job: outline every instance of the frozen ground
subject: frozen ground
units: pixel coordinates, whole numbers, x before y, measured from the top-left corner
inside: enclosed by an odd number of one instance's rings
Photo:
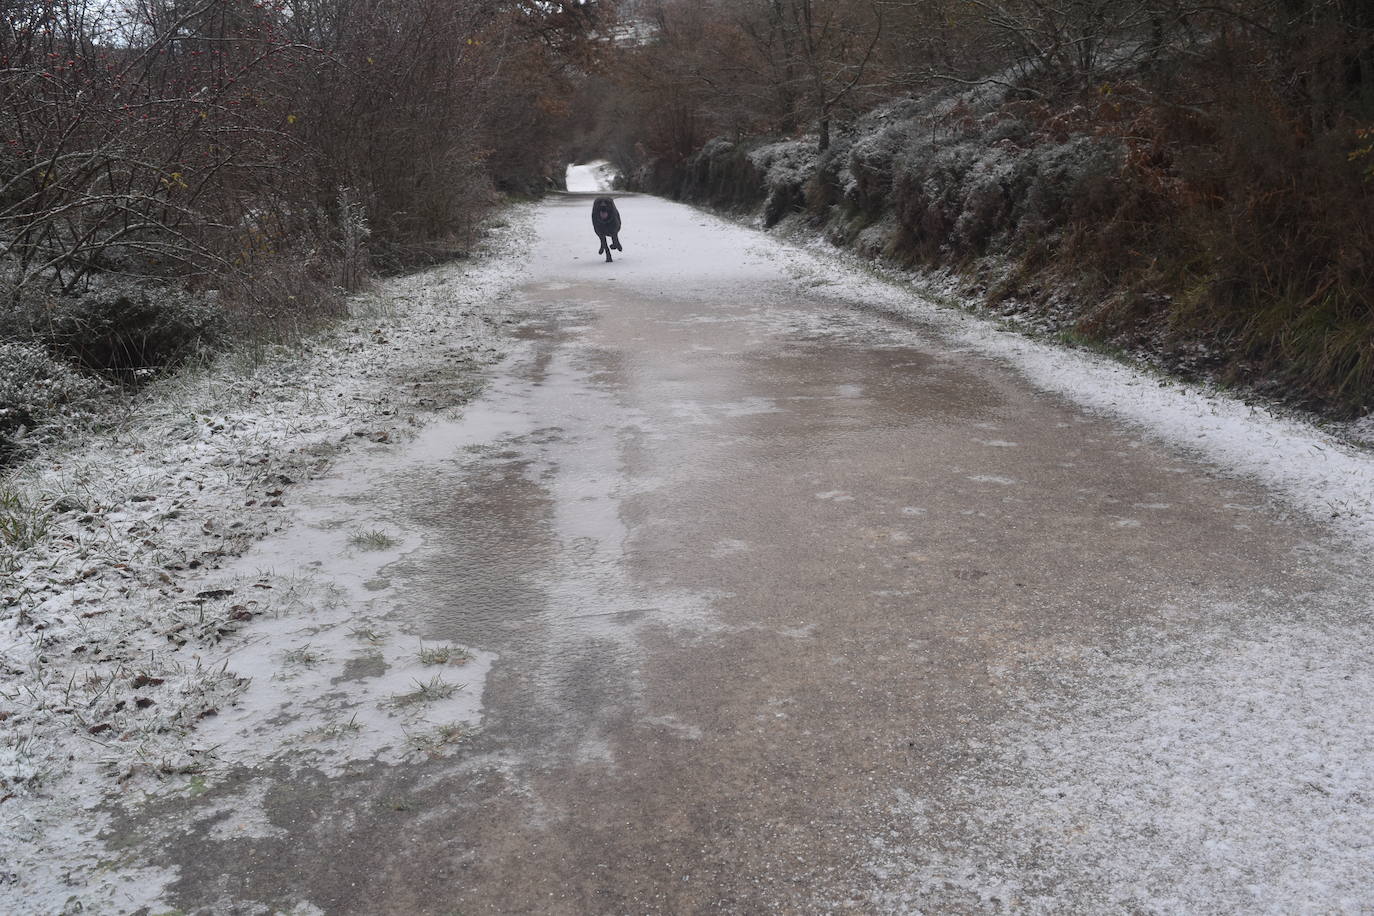
[[[9,912],[58,913],[72,900],[95,912],[123,912],[158,903],[175,874],[146,864],[104,832],[114,810],[135,812],[157,798],[195,793],[230,767],[271,763],[342,774],[358,763],[454,753],[482,722],[482,683],[497,659],[481,646],[423,645],[387,605],[386,565],[423,546],[370,507],[371,486],[492,435],[500,419],[453,415],[504,348],[505,297],[528,273],[529,214],[520,215],[479,265],[456,265],[391,282],[355,303],[356,317],[334,333],[296,349],[188,375],[151,390],[115,430],[29,462],[4,484],[32,514],[34,545],[8,558],[0,620],[0,896]],[[1182,386],[1028,339],[955,309],[937,307],[822,250],[797,248],[703,214],[643,197],[623,202],[627,252],[604,277],[688,299],[728,296],[756,280],[833,299],[839,316],[854,306],[912,317],[969,360],[1013,366],[1029,384],[1271,495],[1272,504],[1348,545],[1324,595],[1262,621],[1239,620],[1218,604],[1213,628],[1138,636],[1133,651],[1110,657],[1041,657],[1042,669],[1075,672],[1054,690],[1016,698],[1016,713],[956,749],[975,761],[941,797],[875,797],[904,831],[866,838],[872,881],[863,908],[878,911],[1374,911],[1374,732],[1366,713],[1374,702],[1369,555],[1374,546],[1374,460],[1317,429],[1193,386]],[[541,257],[567,259],[571,283],[603,270],[587,220],[541,217]],[[245,837],[271,833],[252,797],[228,809],[200,814]],[[569,188],[603,189],[592,165],[569,171]],[[920,834],[963,838],[960,844],[912,844]],[[853,497],[826,488],[816,495],[828,504]]]
[[[1063,691],[1021,698],[1017,719],[958,749],[979,761],[939,798],[896,795],[891,813],[926,833],[963,838],[960,845],[900,846],[872,836],[873,907],[888,912],[957,907],[989,912],[1364,913],[1374,911],[1374,830],[1370,796],[1374,742],[1368,720],[1370,649],[1367,619],[1333,632],[1327,622],[1304,625],[1266,625],[1240,639],[1215,633],[1135,651],[1123,657],[1062,660],[1084,670]]]

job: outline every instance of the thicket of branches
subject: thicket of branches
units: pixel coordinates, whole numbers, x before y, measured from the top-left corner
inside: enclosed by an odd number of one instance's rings
[[[467,237],[493,186],[538,188],[558,139],[556,119],[569,91],[559,76],[572,58],[568,48],[592,26],[595,8],[577,4],[425,0],[135,0],[113,4],[91,0],[5,0],[0,29],[0,248],[8,299],[28,289],[76,291],[96,273],[135,273],[151,277],[216,278],[238,271],[285,245],[316,245],[351,224],[366,222],[371,244],[393,261]]]
[[[0,0],[0,336],[28,354],[9,368],[33,367],[30,377],[4,379],[8,388],[30,390],[33,411],[0,403],[0,437],[32,422],[47,385],[54,399],[72,386],[50,384],[65,375],[38,355],[123,381],[146,377],[239,325],[288,327],[339,307],[341,290],[354,288],[374,269],[396,269],[465,251],[497,191],[542,191],[558,156],[571,89],[568,76],[579,66],[602,11],[595,3],[540,0]]]
[[[805,209],[851,238],[882,218],[895,222],[884,253],[903,260],[983,270],[992,254],[1014,259],[998,278],[997,295],[1062,304],[1066,292],[1096,306],[1077,311],[1077,330],[1130,342],[1153,336],[1157,346],[1206,343],[1223,372],[1282,378],[1288,392],[1353,411],[1374,402],[1374,4],[1360,0],[639,0],[633,11],[652,27],[618,53],[594,143],[608,150],[642,188],[738,204]],[[762,138],[796,137],[814,150],[809,181],[780,194],[776,151],[750,156]],[[1085,144],[1104,153],[1077,159],[1092,175],[1065,172],[1066,151]],[[866,112],[865,138],[854,138],[854,124]]]

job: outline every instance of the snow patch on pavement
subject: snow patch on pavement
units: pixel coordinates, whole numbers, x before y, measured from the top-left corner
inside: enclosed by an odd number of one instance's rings
[[[1275,489],[1314,518],[1374,544],[1374,455],[1343,443],[1309,423],[1277,415],[1268,410],[1201,387],[1172,383],[1096,356],[1062,349],[985,326],[965,328],[961,339],[1016,366],[1034,384],[1067,397],[1094,412],[1115,416],[1143,426],[1176,446]]]
[[[881,911],[946,911],[974,906],[990,912],[1136,911],[1143,912],[1368,912],[1370,874],[1374,872],[1374,735],[1368,726],[1374,651],[1366,623],[1359,635],[1311,626],[1283,626],[1238,642],[1221,634],[1171,647],[1155,644],[1132,659],[1096,659],[1074,689],[1049,696],[1025,697],[1015,718],[969,752],[983,758],[947,791],[925,799],[896,798],[893,816],[933,844],[908,848],[886,841],[873,841],[874,907]],[[940,838],[959,836],[958,848]]]

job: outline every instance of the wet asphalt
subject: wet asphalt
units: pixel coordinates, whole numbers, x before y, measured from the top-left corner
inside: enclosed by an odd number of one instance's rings
[[[399,512],[428,545],[387,570],[417,633],[498,653],[483,693],[483,729],[449,758],[362,767],[345,776],[242,769],[209,792],[229,796],[263,780],[274,837],[227,839],[201,827],[160,844],[154,859],[179,870],[174,899],[187,911],[247,912],[308,901],[326,913],[752,913],[873,912],[884,877],[873,856],[874,842],[931,855],[967,847],[974,839],[901,816],[897,801],[946,796],[986,751],[994,727],[1037,691],[1072,689],[1074,649],[1097,655],[1204,627],[1217,601],[1267,619],[1324,588],[1323,536],[1254,486],[1032,387],[1001,363],[947,344],[938,329],[807,296],[762,257],[728,273],[655,270],[701,229],[692,211],[644,199],[623,202],[626,251],[614,265],[600,263],[579,197],[549,203],[539,244],[550,253],[518,291],[518,345],[471,409],[471,423],[491,422],[493,436],[397,482]],[[939,911],[980,911],[988,903],[945,896]]]

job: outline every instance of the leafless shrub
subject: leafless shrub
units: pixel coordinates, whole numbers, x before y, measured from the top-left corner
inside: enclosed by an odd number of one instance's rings
[[[6,66],[0,73],[0,113],[8,139],[0,182],[0,257],[12,267],[11,293],[35,287],[73,293],[93,274],[109,271],[146,276],[202,276],[229,261],[238,219],[255,198],[268,196],[275,147],[289,143],[279,129],[286,116],[263,98],[298,50],[275,36],[271,10],[222,0],[207,0],[182,7],[132,6],[116,17],[92,0],[58,0],[15,7],[0,35]]]
[[[593,15],[574,4],[485,4],[439,0],[377,0],[371,3],[205,0],[111,5],[98,0],[49,0],[7,4],[0,31],[0,297],[10,313],[46,296],[73,320],[53,352],[70,352],[84,366],[123,375],[161,371],[184,355],[171,341],[190,301],[219,303],[235,330],[290,332],[341,309],[341,289],[357,289],[374,267],[393,269],[468,252],[499,185],[535,186],[554,158],[563,82],[550,55],[574,53]],[[150,288],[149,293],[106,295],[113,275]],[[186,342],[205,343],[203,325]]]
[[[100,283],[83,292],[50,299],[35,331],[51,351],[87,372],[130,384],[145,381],[218,343],[225,328],[220,310],[204,296],[192,294],[174,285],[138,285],[126,279]]]
[[[344,289],[336,283],[337,275],[335,263],[316,249],[290,249],[255,258],[250,264],[219,277],[220,286],[216,295],[226,321],[239,337],[261,335],[270,339],[287,340],[318,327],[321,321],[344,314],[346,310]]]

